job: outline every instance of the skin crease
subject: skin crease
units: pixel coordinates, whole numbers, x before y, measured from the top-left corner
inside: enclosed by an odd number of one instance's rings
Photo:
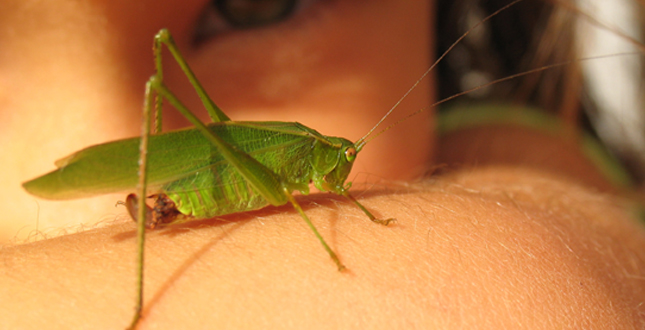
[[[434,156],[433,139],[417,137],[433,122],[430,110],[372,141],[359,156],[354,173],[366,173],[392,181],[354,187],[358,198],[379,216],[397,216],[398,222],[389,229],[369,222],[355,206],[339,197],[318,194],[297,199],[348,269],[340,274],[297,213],[289,205],[174,226],[147,233],[144,319],[139,328],[511,328],[546,329],[561,328],[610,329],[643,328],[645,234],[620,198],[597,190],[587,181],[516,166],[496,166],[458,171],[410,185],[392,180],[417,177],[424,163]],[[143,83],[153,70],[150,52],[151,37],[162,25],[170,28],[185,55],[217,104],[234,119],[296,119],[329,135],[340,135],[354,140],[363,135],[429,65],[429,33],[431,5],[418,2],[372,1],[319,2],[287,22],[260,30],[226,33],[192,49],[188,37],[204,3],[162,4],[155,8],[149,3],[96,2],[80,4],[44,2],[28,8],[16,0],[0,11],[0,43],[17,52],[0,52],[0,100],[2,104],[0,138],[22,161],[10,160],[3,176],[9,190],[2,195],[8,219],[35,216],[33,199],[20,190],[19,183],[51,169],[50,161],[91,144],[137,134]],[[113,225],[29,244],[3,247],[0,296],[12,298],[0,307],[0,318],[6,328],[124,328],[131,318],[134,300],[135,224],[117,221]],[[38,201],[42,218],[89,218],[122,211],[101,208],[124,196],[107,196],[75,203]],[[199,108],[176,68],[169,66],[165,77],[191,108]],[[415,110],[431,102],[428,82],[405,104]],[[549,147],[537,142],[526,150]],[[395,21],[405,16],[405,27]],[[169,129],[175,121],[165,117]]]

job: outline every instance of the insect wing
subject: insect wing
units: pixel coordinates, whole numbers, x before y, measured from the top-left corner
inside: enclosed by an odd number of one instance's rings
[[[138,177],[139,138],[132,138],[93,146],[75,153],[56,162],[58,169],[40,177],[23,184],[24,188],[32,194],[43,198],[57,200],[80,198],[109,193],[132,191],[137,186]],[[201,133],[193,129],[175,131],[151,136],[148,150],[149,160],[148,175],[149,193],[201,189],[209,189],[217,186],[233,184],[242,180]],[[296,184],[308,183],[309,169],[307,156],[311,144],[323,137],[316,132],[296,123],[270,122],[259,123],[241,122],[225,122],[212,124],[208,127],[225,140],[255,158],[288,182]]]

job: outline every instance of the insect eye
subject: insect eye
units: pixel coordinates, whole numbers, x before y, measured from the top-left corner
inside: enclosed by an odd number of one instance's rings
[[[356,150],[354,147],[350,147],[345,150],[345,155],[346,159],[348,162],[352,162],[355,160],[356,156]]]

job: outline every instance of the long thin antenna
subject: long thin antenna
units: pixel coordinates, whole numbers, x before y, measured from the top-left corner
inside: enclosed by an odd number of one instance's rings
[[[367,140],[362,142],[363,145],[377,137],[381,134],[397,125],[421,112],[437,106],[458,97],[495,84],[520,77],[554,68],[584,61],[595,60],[612,57],[621,56],[643,55],[638,52],[632,52],[628,53],[609,54],[577,59],[548,65],[537,68],[520,73],[515,74],[491,81],[487,83],[456,94],[441,100],[429,106],[420,109],[410,114],[390,125]]]
[[[373,128],[368,131],[366,135],[359,139],[355,144],[356,152],[360,151],[367,142],[366,140],[369,135],[385,120],[420,83],[443,59],[451,50],[475,29],[503,11],[523,0],[515,0],[499,9],[474,25],[470,28],[460,37],[433,63],[431,67],[424,72],[424,73],[412,86],[394,105],[381,119]],[[419,112],[418,110],[415,114]]]

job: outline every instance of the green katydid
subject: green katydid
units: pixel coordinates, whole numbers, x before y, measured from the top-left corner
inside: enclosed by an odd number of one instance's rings
[[[136,313],[132,325],[137,324],[142,306],[143,288],[143,248],[145,228],[182,221],[211,218],[216,216],[259,209],[269,205],[292,204],[306,222],[341,271],[345,267],[319,233],[292,195],[293,190],[308,195],[310,182],[319,190],[334,192],[351,200],[373,221],[386,226],[395,219],[378,219],[348,193],[351,183],[345,183],[357,154],[365,144],[364,138],[355,143],[342,138],[325,136],[296,122],[233,122],[211,101],[179,52],[168,30],[163,29],[154,37],[154,49],[157,72],[146,84],[143,131],[141,138],[132,138],[89,147],[56,162],[58,169],[23,184],[27,192],[42,198],[56,200],[80,198],[107,193],[131,190],[138,186],[138,195],[155,198],[154,207],[148,207],[144,199],[130,193],[124,203],[133,219],[138,222],[138,276]],[[193,85],[214,123],[206,125],[184,106],[162,81],[161,44],[166,45]],[[161,98],[167,100],[195,125],[195,129],[186,129],[150,135],[152,106],[156,108],[155,134],[161,128]]]
[[[355,143],[342,138],[325,136],[298,123],[278,122],[233,122],[209,98],[181,55],[167,30],[163,29],[155,36],[154,50],[157,73],[146,84],[142,137],[111,142],[86,148],[56,162],[57,170],[23,184],[24,188],[33,195],[48,199],[70,199],[137,189],[139,195],[130,194],[124,203],[133,219],[138,222],[138,273],[136,313],[131,326],[136,325],[141,315],[143,292],[143,250],[145,227],[153,228],[160,225],[258,209],[270,205],[292,204],[311,229],[341,271],[344,266],[316,229],[292,195],[293,190],[308,195],[310,182],[321,191],[329,191],[346,197],[354,203],[374,222],[384,225],[391,223],[394,219],[378,219],[349,194],[350,183],[346,182],[356,156],[366,144],[368,136],[379,126],[382,121]],[[161,47],[166,45],[194,87],[214,123],[204,125],[163,83]],[[161,133],[161,101],[164,97],[193,124],[195,128]],[[150,134],[152,107],[156,110],[155,134]],[[145,196],[154,198],[154,207],[148,207]],[[432,70],[434,64],[419,80]],[[521,0],[516,0],[501,10]],[[397,103],[384,117],[391,113]]]
[[[339,268],[345,268],[313,226],[291,194],[295,190],[305,194],[309,194],[309,184],[313,183],[319,190],[333,192],[348,198],[358,205],[372,221],[387,226],[393,219],[379,220],[348,193],[350,185],[345,183],[357,154],[365,144],[363,138],[356,144],[342,138],[325,136],[297,122],[233,122],[210,100],[181,55],[167,29],[161,29],[154,38],[154,49],[158,73],[147,82],[144,112],[144,125],[142,138],[133,138],[101,144],[84,149],[56,162],[58,169],[24,184],[24,188],[33,195],[52,200],[72,199],[133,189],[138,184],[141,197],[151,192],[156,204],[152,209],[134,194],[130,194],[124,203],[133,219],[142,219],[149,229],[159,225],[254,210],[270,205],[278,206],[291,202],[312,229]],[[192,83],[214,122],[206,125],[184,106],[162,81],[161,44],[167,46]],[[196,129],[181,130],[151,135],[149,131],[154,93],[167,100],[195,125]],[[161,102],[155,102],[157,118],[161,118]]]

